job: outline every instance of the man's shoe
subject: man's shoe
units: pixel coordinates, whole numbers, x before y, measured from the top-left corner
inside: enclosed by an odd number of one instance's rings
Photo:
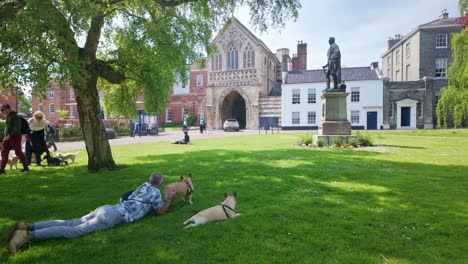
[[[6,174],[5,169],[0,169],[0,174],[5,174],[5,172]]]
[[[22,172],[26,172],[30,170],[28,167],[24,167],[21,171]]]
[[[30,224],[28,224],[24,222],[16,222],[10,229],[8,236],[8,242],[11,239],[15,231],[20,230],[27,230],[29,225]]]
[[[15,231],[11,239],[9,240],[8,245],[8,252],[11,254],[16,252],[30,245],[31,241],[31,237],[29,236],[28,235],[26,230],[19,230]]]

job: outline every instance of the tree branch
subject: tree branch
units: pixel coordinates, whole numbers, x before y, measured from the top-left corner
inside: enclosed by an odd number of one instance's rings
[[[191,2],[195,2],[199,0],[155,0],[155,4],[156,3],[161,6],[166,7],[172,7],[187,3]]]
[[[99,76],[105,79],[110,83],[115,84],[120,84],[126,79],[124,74],[121,73],[113,69],[108,62],[101,60],[97,60],[96,64],[97,72]]]
[[[84,49],[85,56],[94,59],[95,57],[98,46],[102,28],[104,24],[104,14],[100,11],[96,16],[92,18],[91,23],[90,29],[89,29]]]

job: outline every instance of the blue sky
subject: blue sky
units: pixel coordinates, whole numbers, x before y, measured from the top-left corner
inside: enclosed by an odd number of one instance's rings
[[[281,29],[271,29],[263,33],[251,30],[259,38],[274,52],[280,48],[288,48],[291,54],[296,53],[297,41],[302,40],[308,44],[307,65],[309,69],[317,69],[326,64],[326,54],[328,47],[328,37],[334,36],[342,54],[342,64],[348,67],[359,66],[368,66],[371,62],[378,61],[381,66],[381,55],[386,49],[386,42],[389,36],[397,34],[406,35],[417,26],[437,19],[443,9],[447,9],[450,17],[459,17],[458,0],[328,0],[324,1],[312,0],[301,0],[302,7],[299,12],[299,18],[295,21],[288,21],[285,27]],[[240,8],[234,15],[248,28],[252,29],[249,19],[248,10]]]

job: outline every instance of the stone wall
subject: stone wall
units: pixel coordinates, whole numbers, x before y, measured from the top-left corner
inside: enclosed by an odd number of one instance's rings
[[[422,104],[422,116],[416,115],[416,128],[433,128],[436,124],[435,108],[437,99],[440,95],[440,90],[447,85],[447,79],[434,79],[430,77],[424,77],[423,80],[416,81],[396,82],[392,82],[387,79],[384,80],[383,99],[383,125],[385,129],[394,129],[398,127],[397,123],[399,118],[397,115],[396,103],[401,100],[408,99],[414,100]],[[390,115],[391,106],[394,114]]]

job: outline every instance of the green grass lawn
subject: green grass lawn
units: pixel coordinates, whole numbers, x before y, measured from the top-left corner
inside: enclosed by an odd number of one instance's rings
[[[365,149],[318,149],[292,146],[302,134],[279,133],[216,139],[196,140],[193,145],[172,145],[168,143],[143,144],[113,147],[114,158],[119,165],[118,170],[91,174],[86,171],[85,153],[81,152],[77,163],[66,167],[35,167],[27,174],[9,171],[0,177],[0,243],[5,246],[0,249],[0,263],[345,263],[426,263],[468,263],[468,138],[465,130],[457,130],[454,138],[448,130],[440,134],[374,131],[376,147]],[[43,220],[77,218],[104,204],[115,204],[123,192],[133,189],[146,180],[152,171],[161,171],[165,176],[165,183],[177,181],[181,175],[192,172],[195,188],[193,204],[184,206],[181,200],[175,199],[170,213],[162,216],[151,215],[133,224],[124,224],[113,229],[70,240],[62,239],[35,241],[31,249],[9,256],[6,249],[8,228],[17,220],[31,222]],[[237,218],[184,230],[182,222],[200,210],[221,203],[224,193],[238,192],[237,212],[244,214]]]

